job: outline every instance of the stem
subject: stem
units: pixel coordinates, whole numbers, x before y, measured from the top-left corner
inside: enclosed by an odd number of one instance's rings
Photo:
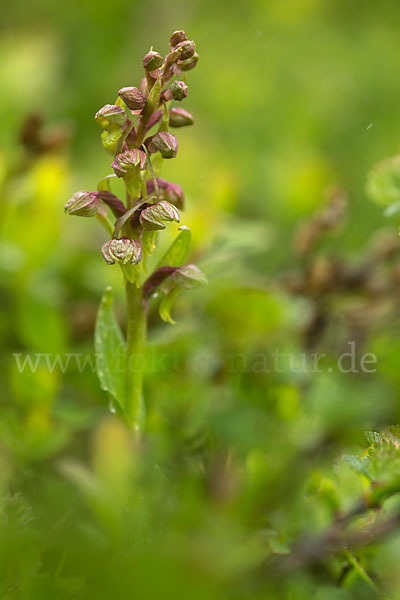
[[[127,315],[128,313],[127,328],[126,359],[126,404],[125,408],[129,423],[137,434],[142,429],[144,418],[143,385],[144,360],[145,358],[144,354],[146,339],[146,311],[142,293],[142,288],[131,282],[126,281]]]
[[[362,566],[351,552],[345,550],[344,554],[346,556],[353,567],[364,581],[379,595],[380,591],[375,583]]]
[[[127,208],[129,209],[133,207],[137,201],[140,195],[140,184],[141,182],[139,173],[136,168],[131,170],[128,174],[125,179],[125,183],[127,194]]]

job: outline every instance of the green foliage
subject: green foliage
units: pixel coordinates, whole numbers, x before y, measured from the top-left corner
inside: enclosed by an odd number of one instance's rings
[[[400,5],[389,0],[357,6],[344,0],[263,2],[194,0],[188,9],[177,1],[147,4],[117,0],[111,7],[101,2],[60,3],[15,0],[2,10],[0,53],[1,94],[0,213],[0,597],[9,600],[152,598],[211,600],[395,600],[399,589],[399,432],[387,427],[400,421],[399,395],[398,242],[396,227],[381,215],[381,205],[393,212],[398,202],[398,158],[382,162],[368,178],[366,199],[365,180],[374,163],[399,152],[398,104],[400,81],[395,75],[400,43],[397,27]],[[119,269],[102,264],[98,250],[108,237],[87,223],[63,216],[63,202],[79,188],[95,189],[111,160],[92,144],[97,129],[92,115],[123,83],[140,81],[140,66],[131,64],[147,50],[150,32],[156,49],[162,51],[165,38],[177,23],[195,37],[201,56],[188,96],[197,126],[179,129],[181,153],[165,165],[164,177],[182,184],[186,192],[185,230],[170,229],[154,248],[155,231],[143,237],[148,270],[198,260],[211,283],[174,299],[162,291],[149,304],[149,341],[145,357],[146,433],[138,444],[113,414],[105,418],[110,393],[117,410],[123,397],[111,354],[100,357],[107,394],[98,388],[92,342],[99,296],[112,283],[101,309],[100,348],[106,336],[123,352],[123,341],[117,321],[125,327]],[[326,187],[340,183],[349,194],[349,214],[341,229],[318,239],[311,253],[297,255],[292,230],[325,202]],[[372,351],[377,357],[376,373],[338,371],[337,358],[356,339],[357,358]],[[44,122],[39,139],[27,145],[18,141],[20,126],[31,109],[42,111]],[[125,198],[120,179],[107,175],[97,187]],[[303,353],[309,366],[317,352],[325,353],[319,373],[302,369]],[[28,354],[36,365],[36,353],[43,353],[36,370],[22,366]],[[177,322],[173,328],[158,318],[158,310]],[[158,178],[160,160],[151,161]],[[275,367],[274,351],[282,355]]]
[[[185,226],[180,232],[175,239],[169,248],[165,253],[159,262],[157,268],[164,266],[169,266],[178,267],[184,264],[189,252],[191,237],[191,233],[189,229]]]
[[[159,306],[159,313],[162,320],[169,323],[174,324],[176,323],[171,316],[171,310],[174,303],[179,292],[179,290],[176,286],[167,292],[163,297]]]
[[[394,208],[399,211],[400,203],[400,156],[396,156],[380,163],[370,172],[367,183],[367,191],[372,200],[384,206],[389,207],[392,212]]]
[[[94,341],[96,357],[96,368],[102,389],[110,394],[112,403],[116,412],[123,416],[126,399],[125,379],[124,377],[125,369],[126,347],[124,338],[114,313],[113,308],[113,297],[112,288],[108,287],[105,291],[99,307],[97,316]]]

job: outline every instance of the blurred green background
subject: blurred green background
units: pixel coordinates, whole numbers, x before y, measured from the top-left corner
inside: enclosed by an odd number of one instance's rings
[[[380,159],[398,153],[400,128],[398,63],[400,6],[395,0],[369,2],[336,0],[162,1],[79,1],[17,0],[2,4],[0,27],[0,340],[0,487],[1,493],[0,598],[188,598],[376,598],[375,592],[356,575],[339,587],[328,577],[302,572],[286,583],[256,585],[248,573],[271,553],[284,553],[297,535],[320,531],[331,522],[333,506],[349,507],[363,488],[343,466],[339,475],[332,465],[343,452],[363,452],[365,429],[377,430],[399,420],[399,317],[394,274],[399,260],[376,270],[373,291],[292,294],[281,282],[288,272],[307,270],[308,262],[293,247],[294,230],[326,201],[327,190],[338,184],[349,194],[349,213],[345,225],[322,241],[316,251],[317,258],[332,257],[346,265],[365,265],[372,234],[385,225],[396,248],[397,224],[366,199],[365,184],[368,171]],[[92,220],[65,217],[63,204],[77,189],[95,189],[98,180],[111,172],[109,156],[103,151],[94,114],[102,105],[114,102],[119,87],[139,84],[142,58],[151,44],[164,55],[171,32],[182,27],[196,42],[200,65],[188,74],[189,94],[184,106],[195,116],[195,125],[178,131],[180,147],[177,159],[169,162],[163,176],[184,186],[187,205],[183,220],[193,231],[192,256],[210,278],[207,288],[182,296],[175,309],[176,326],[162,324],[154,313],[150,319],[149,366],[146,381],[148,432],[143,448],[134,448],[128,434],[108,412],[108,402],[91,368],[79,369],[73,360],[65,370],[41,360],[33,374],[29,368],[20,373],[14,354],[93,355],[92,337],[97,306],[104,288],[111,283],[117,296],[117,312],[123,322],[123,299],[119,271],[104,264],[99,250],[105,235]],[[271,356],[275,349],[296,354],[310,351],[303,332],[321,302],[329,325],[312,349],[327,353],[327,366],[355,339],[363,351],[376,353],[378,362],[375,374],[298,373],[288,364],[280,373],[251,368],[256,356]],[[48,135],[66,134],[66,143],[27,161],[20,140],[21,125],[31,113],[41,114]],[[399,537],[385,551],[388,585],[396,589],[396,559],[400,553]],[[247,368],[230,368],[232,356]]]

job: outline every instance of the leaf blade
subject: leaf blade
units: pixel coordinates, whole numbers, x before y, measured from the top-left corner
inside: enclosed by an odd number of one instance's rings
[[[102,298],[99,308],[96,321],[95,332],[96,372],[103,390],[109,393],[113,400],[116,410],[123,413],[125,402],[125,365],[126,351],[124,338],[113,311],[113,295],[111,287],[107,287]]]
[[[188,227],[180,228],[180,232],[159,262],[156,270],[164,266],[179,267],[183,265],[189,252],[191,237],[191,231]]]
[[[168,293],[164,295],[159,307],[159,314],[162,320],[171,324],[176,324],[176,321],[172,318],[171,313],[171,309],[174,302],[180,290],[176,287],[173,287]]]

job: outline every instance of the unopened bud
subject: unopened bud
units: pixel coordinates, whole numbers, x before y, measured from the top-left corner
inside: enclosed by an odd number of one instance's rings
[[[154,204],[148,206],[148,207],[141,211],[140,218],[140,222],[145,230],[152,230],[165,229],[165,225],[164,222],[170,222],[174,221],[179,222],[180,216],[177,208],[167,201],[161,201]]]
[[[107,104],[100,109],[96,114],[95,117],[102,129],[106,129],[113,125],[118,127],[122,127],[124,125],[126,118],[125,112],[120,106]]]
[[[188,86],[182,81],[174,81],[170,86],[164,93],[164,97],[166,101],[173,100],[180,101],[187,97],[188,93]]]
[[[169,110],[169,125],[176,128],[193,124],[194,122],[194,118],[189,112],[182,108],[173,108]]]
[[[180,52],[180,60],[184,61],[185,60],[189,59],[194,55],[195,51],[195,45],[194,41],[190,40],[185,40],[176,45],[176,49],[181,51]]]
[[[100,205],[100,200],[95,193],[84,191],[83,190],[75,193],[70,200],[69,199],[64,208],[65,212],[71,215],[87,217],[91,217],[96,215],[99,209]]]
[[[176,156],[178,148],[178,141],[175,135],[166,132],[159,132],[152,137],[148,145],[149,152],[152,153],[160,152],[163,158],[172,158]]]
[[[174,32],[173,32],[170,38],[170,46],[172,49],[174,48],[180,43],[187,40],[187,38],[186,33],[182,30],[178,30]]]
[[[118,93],[128,108],[135,111],[143,109],[146,101],[144,96],[141,92],[137,87],[125,87],[120,89]]]
[[[143,60],[143,67],[148,71],[153,71],[161,66],[163,62],[163,58],[158,52],[150,50],[144,57]]]
[[[117,155],[114,160],[111,166],[114,170],[115,174],[119,177],[123,177],[131,170],[137,167],[143,170],[146,166],[146,154],[141,150],[134,148]]]
[[[142,247],[140,242],[136,240],[132,240],[128,238],[121,238],[119,239],[114,239],[110,240],[104,244],[101,249],[104,258],[108,264],[113,264],[117,262],[124,264],[138,264],[142,259]]]
[[[184,289],[192,289],[208,283],[207,279],[203,272],[194,264],[187,264],[180,267],[173,272],[171,276],[177,286]]]
[[[195,52],[192,57],[189,58],[185,60],[178,61],[177,65],[181,71],[185,71],[185,72],[193,69],[197,64],[199,59],[199,55]]]
[[[178,208],[183,209],[184,205],[184,193],[182,188],[180,185],[172,183],[160,178],[157,179],[158,193],[158,198],[161,200],[166,200],[174,205]],[[153,179],[151,179],[146,182],[146,190],[148,195],[152,195],[155,191],[155,185]]]

